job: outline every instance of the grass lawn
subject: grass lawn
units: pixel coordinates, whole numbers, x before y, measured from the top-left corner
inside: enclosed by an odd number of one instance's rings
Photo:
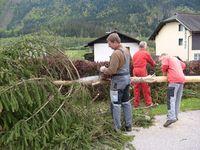
[[[134,126],[141,127],[148,127],[152,125],[153,123],[153,119],[155,115],[167,115],[167,104],[159,104],[159,105],[153,108],[143,109],[136,109],[138,110],[133,109],[133,118]],[[183,99],[181,103],[181,111],[199,110],[200,110],[200,99],[198,98],[190,98],[186,99]],[[107,101],[102,101],[96,102],[94,103],[94,107],[101,112],[107,112],[107,115],[110,115],[110,102],[109,100]]]
[[[194,98],[190,98],[186,99],[183,99],[181,103],[181,111],[197,110],[200,110],[200,99]],[[150,113],[153,115],[158,115],[167,114],[167,105],[165,104],[160,104],[162,105],[158,105],[157,107],[151,109]]]
[[[133,117],[134,122],[134,126],[147,127],[151,126],[153,122],[153,119],[155,115],[167,115],[167,104],[161,104],[153,108],[143,109],[141,109],[133,110],[133,114],[134,118]],[[181,111],[199,110],[200,110],[200,99],[198,98],[190,98],[186,99],[183,99],[181,103]]]
[[[91,50],[69,50],[65,51],[65,54],[71,58],[72,59],[76,59],[74,60],[80,59],[78,60],[82,59],[80,60],[84,59],[84,54],[89,53],[91,53]]]

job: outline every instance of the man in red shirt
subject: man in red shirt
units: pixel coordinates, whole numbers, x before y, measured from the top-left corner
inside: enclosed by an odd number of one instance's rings
[[[145,41],[141,41],[139,45],[139,49],[134,55],[132,61],[133,59],[133,76],[140,77],[144,77],[148,75],[146,67],[148,62],[153,68],[155,66],[155,62],[152,58],[148,51],[146,50],[147,48],[147,43]],[[146,83],[134,83],[134,107],[138,107],[139,106],[140,98],[140,88],[142,88],[142,90],[144,97],[146,105],[146,106],[150,106],[152,105],[152,101],[150,89],[149,85]]]
[[[168,111],[167,120],[165,124],[164,123],[164,127],[167,127],[178,120],[178,114],[180,106],[180,102],[182,97],[183,90],[183,86],[185,81],[185,77],[183,71],[186,67],[186,66],[183,62],[179,60],[175,57],[172,57],[166,54],[162,54],[159,58],[159,61],[160,59],[162,65],[161,67],[163,74],[163,75],[167,75],[169,84],[168,87],[168,92],[167,107]]]

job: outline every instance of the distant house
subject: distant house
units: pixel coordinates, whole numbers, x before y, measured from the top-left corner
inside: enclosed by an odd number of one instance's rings
[[[90,42],[85,46],[91,47],[94,55],[94,61],[98,62],[109,61],[110,59],[110,57],[113,51],[108,45],[106,40],[108,36],[112,33],[118,33],[121,39],[121,44],[125,47],[129,49],[132,56],[136,51],[138,49],[138,45],[140,41],[127,35],[121,33],[117,31],[112,31],[114,32],[111,32]]]
[[[149,39],[151,40],[155,40],[156,48],[156,55],[160,55],[162,53],[168,53],[169,55],[178,56],[183,60],[200,60],[200,15],[195,14],[181,13],[176,13],[175,15],[163,21],[158,25],[156,29],[150,37]]]

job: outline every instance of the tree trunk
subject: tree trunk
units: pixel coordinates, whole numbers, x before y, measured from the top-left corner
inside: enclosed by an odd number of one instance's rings
[[[95,85],[102,83],[106,83],[109,81],[100,80],[100,77],[98,76],[88,76],[90,77],[79,78],[81,79],[70,81],[64,81],[58,80],[60,81],[54,81],[53,83],[57,85],[68,85],[74,83],[90,84]],[[149,76],[151,75],[144,77],[131,77],[131,82],[136,82],[134,83],[141,82],[151,83],[158,82],[167,82],[167,76]],[[200,82],[200,76],[185,76],[186,82]]]

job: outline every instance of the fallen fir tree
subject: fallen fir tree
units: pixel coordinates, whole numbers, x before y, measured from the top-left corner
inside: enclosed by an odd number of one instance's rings
[[[0,50],[0,64],[1,68],[0,75],[0,146],[1,149],[61,149],[95,149],[98,147],[121,149],[127,141],[133,139],[120,133],[113,132],[111,115],[109,114],[102,113],[100,106],[94,104],[93,99],[85,86],[78,83],[71,84],[67,86],[55,85],[52,81],[59,80],[75,80],[79,78],[79,75],[71,60],[65,57],[59,49],[54,46],[54,43],[46,42],[33,38],[31,39],[23,39],[19,42],[11,46],[6,47]],[[66,74],[66,78],[62,78],[62,74]],[[56,61],[56,65],[52,66],[52,65],[50,65]]]

